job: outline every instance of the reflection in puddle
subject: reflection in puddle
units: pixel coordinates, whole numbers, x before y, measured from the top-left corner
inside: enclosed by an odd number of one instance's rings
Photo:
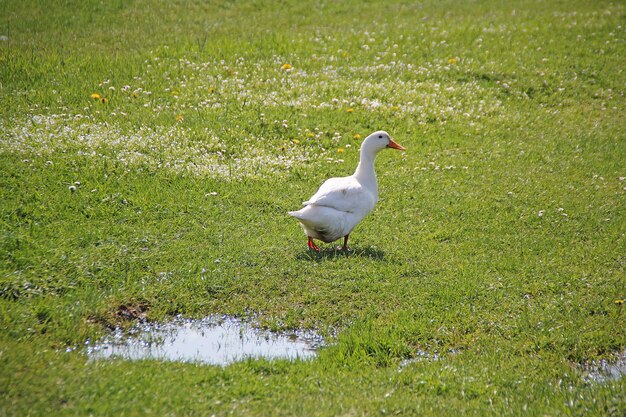
[[[436,351],[434,353],[430,353],[421,349],[417,349],[415,352],[414,357],[407,359],[402,360],[399,365],[398,372],[403,372],[405,368],[406,368],[412,364],[423,362],[436,362],[445,358]],[[448,355],[455,355],[459,353],[459,350],[453,349],[448,349]]]
[[[226,365],[235,361],[251,358],[264,358],[301,359],[310,358],[316,355],[316,349],[322,345],[323,341],[321,337],[311,332],[295,332],[278,334],[254,329],[249,325],[233,318],[213,316],[198,320],[192,320],[179,318],[169,323],[141,323],[131,330],[130,335],[124,335],[120,329],[88,348],[88,356],[93,359],[102,359],[116,357],[132,360],[149,359],[190,362],[197,362],[216,365]]]
[[[584,378],[588,381],[603,383],[620,379],[626,375],[626,349],[613,361],[604,360],[594,361],[587,365],[583,366]]]

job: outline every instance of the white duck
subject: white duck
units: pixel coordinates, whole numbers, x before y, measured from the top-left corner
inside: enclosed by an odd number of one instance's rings
[[[375,158],[378,152],[388,147],[400,150],[406,149],[397,143],[385,131],[377,131],[368,136],[362,143],[360,150],[360,161],[353,176],[327,179],[311,198],[303,203],[305,207],[300,210],[287,213],[299,220],[308,238],[308,247],[319,252],[319,247],[314,243],[313,238],[328,243],[344,237],[343,250],[348,250],[347,242],[350,233],[354,228],[374,207],[378,199],[378,188],[374,165]]]

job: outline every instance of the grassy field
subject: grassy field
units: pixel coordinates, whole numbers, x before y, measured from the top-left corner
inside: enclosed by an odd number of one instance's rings
[[[586,367],[599,359],[613,361],[626,354],[626,100],[626,5],[620,1],[371,1],[317,2],[284,0],[274,2],[0,0],[0,415],[446,415],[615,416],[626,414],[625,377],[596,381]],[[250,360],[223,367],[155,361],[88,361],[84,347],[118,326],[128,327],[141,318],[202,317],[214,314],[235,315],[269,330],[313,329],[330,342],[313,361]],[[380,194],[378,206],[351,235],[352,253],[345,255],[324,244],[321,254],[309,253],[301,227],[285,213],[299,207],[327,177],[351,174],[357,164],[360,139],[378,128],[387,131],[408,150],[383,152],[377,160]]]

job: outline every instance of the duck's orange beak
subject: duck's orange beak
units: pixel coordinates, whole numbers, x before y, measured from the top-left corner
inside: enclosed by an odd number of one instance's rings
[[[387,147],[399,150],[405,150],[406,148],[396,142],[392,139],[390,137]]]

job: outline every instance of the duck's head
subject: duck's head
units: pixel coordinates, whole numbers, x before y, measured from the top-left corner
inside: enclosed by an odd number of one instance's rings
[[[387,148],[391,148],[399,150],[405,150],[405,148],[393,140],[387,132],[383,131],[378,131],[369,135],[363,142],[361,146],[361,150],[376,153],[381,150]]]

